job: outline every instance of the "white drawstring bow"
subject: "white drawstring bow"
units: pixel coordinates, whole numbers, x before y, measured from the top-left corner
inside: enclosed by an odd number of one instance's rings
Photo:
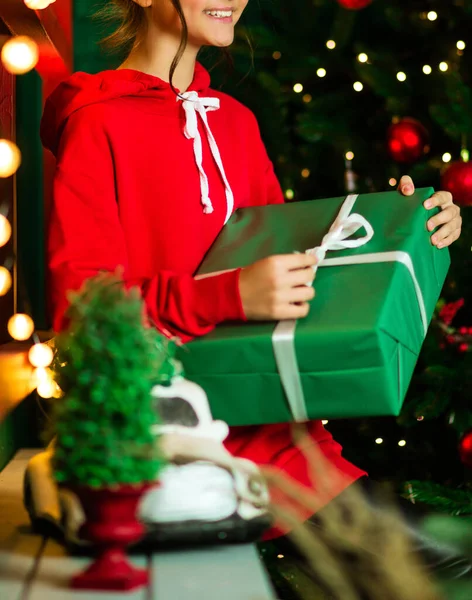
[[[214,159],[218,167],[225,186],[225,191],[227,208],[225,220],[225,224],[229,219],[234,209],[234,198],[232,190],[226,176],[218,146],[208,123],[206,112],[220,109],[220,103],[218,98],[200,98],[195,90],[181,94],[177,97],[177,101],[181,101],[186,115],[186,122],[184,133],[187,139],[194,139],[194,155],[200,177],[201,199],[205,214],[209,214],[213,212],[213,206],[209,194],[209,185],[208,178],[203,168],[202,162],[203,158],[202,141],[198,125],[197,113],[199,114],[204,124],[210,148]]]

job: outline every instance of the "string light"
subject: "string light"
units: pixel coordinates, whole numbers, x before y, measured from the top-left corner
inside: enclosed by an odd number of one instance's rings
[[[4,139],[0,139],[0,177],[5,178],[9,177],[15,173],[21,164],[21,154],[19,149],[14,143],[9,140]]]
[[[53,351],[51,347],[46,344],[36,343],[30,349],[28,355],[29,360],[32,365],[37,368],[45,368],[50,366],[53,360]]]
[[[32,70],[37,64],[39,57],[39,50],[36,42],[27,36],[14,36],[3,45],[1,53],[1,60],[6,70],[12,74],[19,75],[24,74]]]
[[[0,247],[4,246],[9,240],[11,236],[12,231],[11,224],[5,216],[0,214]]]
[[[467,148],[463,148],[461,151],[461,157],[464,162],[469,162],[470,156],[469,150]]]
[[[307,103],[311,102],[312,98],[313,97],[309,94],[305,94],[302,99],[303,99],[303,102]]]
[[[444,153],[442,157],[443,162],[448,163],[452,160],[452,157],[450,153]]]
[[[294,92],[299,93],[301,93],[303,90],[303,85],[300,83],[296,83],[293,87]]]
[[[10,289],[12,284],[12,278],[9,270],[2,266],[0,266],[0,296],[4,296]]]
[[[397,73],[397,78],[400,82],[404,82],[407,78],[407,77],[405,73],[400,71],[400,72]]]
[[[368,60],[368,55],[365,53],[360,53],[357,58],[360,63],[366,63]]]
[[[327,420],[322,420],[322,424],[325,425],[329,423],[329,421]]]
[[[278,553],[277,558],[281,559],[285,557],[284,556],[283,554],[279,554]]]
[[[394,178],[390,178],[389,182],[390,186],[395,187],[397,184],[397,180]]]
[[[50,369],[40,367],[33,369],[33,382],[35,383],[35,387],[36,387],[41,383],[48,380],[48,379],[52,379],[52,375]]]
[[[429,13],[428,11],[427,18],[428,20],[433,21],[437,20],[438,16],[438,14],[434,11],[430,11]]]
[[[379,445],[383,443],[383,439],[381,438],[377,438],[375,441],[375,443]]]
[[[327,48],[331,50],[335,49],[336,47],[336,42],[333,40],[328,40],[326,43]]]
[[[353,152],[352,151],[348,151],[345,155],[345,157],[348,161],[352,161],[353,160],[355,156]]]
[[[24,0],[25,5],[29,8],[33,10],[41,10],[46,8],[51,4],[52,4],[57,0]]]
[[[30,316],[22,313],[18,313],[9,318],[7,328],[8,326],[8,331],[12,338],[18,341],[24,341],[30,338],[34,330],[34,323]]]
[[[325,77],[327,73],[325,69],[323,68],[319,68],[317,71],[317,76],[321,78]]]
[[[466,43],[464,41],[460,40],[461,41],[458,41],[456,45],[457,49],[462,51],[465,50],[466,46]]]
[[[278,60],[280,59],[282,55],[281,52],[277,51],[274,51],[272,55],[272,56],[274,60]]]
[[[285,192],[285,196],[288,200],[292,200],[294,197],[294,191],[291,189],[287,189]]]
[[[429,65],[424,65],[422,70],[424,74],[428,75],[432,73],[432,67]]]
[[[442,72],[446,72],[449,68],[449,66],[447,62],[444,61],[440,63],[439,68]]]
[[[50,378],[46,380],[41,382],[37,387],[37,392],[39,396],[46,399],[53,398],[56,393],[56,385],[54,381]]]
[[[309,177],[311,172],[310,171],[308,168],[306,168],[301,171],[301,174],[303,178],[307,178]]]
[[[406,446],[406,441],[404,440],[400,440],[398,443],[399,446],[402,447]]]
[[[353,84],[353,87],[356,92],[360,92],[362,91],[364,86],[363,86],[362,82],[358,81]]]

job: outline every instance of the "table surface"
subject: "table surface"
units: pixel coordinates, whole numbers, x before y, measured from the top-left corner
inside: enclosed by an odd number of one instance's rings
[[[0,600],[110,600],[122,597],[127,600],[274,600],[275,598],[267,576],[254,545],[227,545],[194,550],[157,552],[150,555],[134,556],[130,559],[139,566],[148,568],[150,576],[150,585],[137,591],[126,593],[109,593],[71,590],[68,585],[71,576],[82,570],[91,560],[87,558],[68,556],[64,548],[54,541],[32,533],[29,524],[29,518],[23,505],[22,496],[23,475],[29,459],[39,450],[20,450],[15,457],[0,474]]]

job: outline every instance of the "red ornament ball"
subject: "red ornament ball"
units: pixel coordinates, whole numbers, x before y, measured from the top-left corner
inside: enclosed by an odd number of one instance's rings
[[[459,452],[460,458],[463,464],[468,467],[472,469],[472,429],[465,433],[460,442],[459,447]]]
[[[417,120],[410,118],[405,118],[391,125],[387,134],[388,151],[392,159],[400,163],[412,163],[420,159],[428,150],[429,135],[427,129]]]
[[[349,10],[359,10],[364,8],[371,4],[373,0],[338,0],[338,3],[343,7]]]
[[[453,163],[447,167],[442,176],[441,185],[442,189],[451,192],[454,198],[454,203],[464,206],[472,206],[472,162],[465,162],[459,161]]]

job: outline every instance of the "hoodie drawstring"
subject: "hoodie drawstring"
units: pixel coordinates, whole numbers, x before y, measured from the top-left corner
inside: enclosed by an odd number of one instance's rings
[[[225,190],[227,209],[225,223],[230,219],[234,206],[234,198],[232,190],[226,176],[218,147],[212,132],[208,123],[206,112],[220,109],[219,98],[200,98],[195,90],[181,94],[177,97],[177,101],[181,100],[186,114],[186,123],[184,131],[186,138],[194,140],[194,154],[200,177],[201,201],[204,208],[204,213],[208,214],[213,212],[213,206],[209,194],[209,185],[208,178],[203,168],[202,163],[203,157],[201,136],[199,131],[197,113],[199,114],[205,126],[208,140],[213,157],[218,167],[225,186]]]

